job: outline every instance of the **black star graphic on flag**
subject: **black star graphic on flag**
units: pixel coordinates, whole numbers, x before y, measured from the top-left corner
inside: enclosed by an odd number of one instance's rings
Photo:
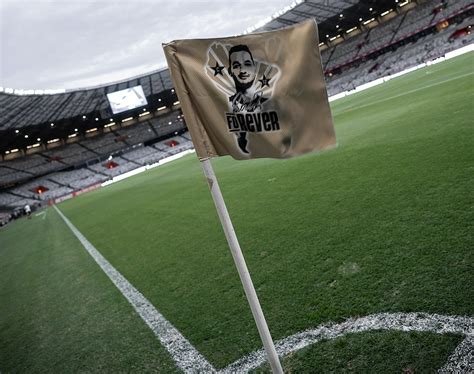
[[[217,61],[215,67],[212,67],[210,68],[214,70],[214,76],[219,75],[217,74],[223,75],[222,72],[222,71],[224,68],[224,66],[219,66],[219,63],[218,65]]]
[[[270,79],[267,79],[265,75],[263,75],[262,79],[259,79],[259,83],[260,81],[263,89],[264,86],[269,86],[269,83]]]

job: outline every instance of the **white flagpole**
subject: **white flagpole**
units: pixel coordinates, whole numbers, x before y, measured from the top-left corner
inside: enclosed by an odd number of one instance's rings
[[[279,359],[264,316],[253,284],[247,267],[236,235],[221,192],[210,160],[208,158],[200,160],[220,219],[228,243],[236,266],[248,301],[262,341],[273,373],[283,374],[283,371]]]

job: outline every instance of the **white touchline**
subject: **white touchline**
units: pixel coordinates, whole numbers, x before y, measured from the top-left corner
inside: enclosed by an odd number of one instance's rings
[[[169,353],[179,368],[188,373],[204,372],[206,373],[215,372],[215,368],[201,355],[175,327],[162,316],[160,312],[101,255],[97,250],[75,227],[62,213],[54,204],[54,208],[91,256],[130,303],[140,316],[151,329]]]
[[[325,324],[287,337],[275,343],[277,353],[280,357],[284,356],[321,341],[338,338],[346,334],[377,330],[413,331],[430,332],[440,334],[451,333],[464,335],[465,339],[461,342],[449,358],[447,363],[438,371],[442,373],[463,373],[474,372],[474,318],[465,316],[446,316],[437,314],[419,313],[380,313],[358,318],[351,318],[341,323],[335,324]],[[179,368],[188,373],[244,373],[257,368],[267,361],[266,355],[263,349],[251,353],[218,371],[199,353],[175,327],[170,324],[148,300],[115,269],[75,227],[62,213],[57,207],[53,206],[84,247],[130,303],[155,334],[165,348],[170,354]]]
[[[423,90],[455,80],[461,79],[474,73],[470,72],[461,75],[445,79],[423,86],[419,87],[391,96],[387,98],[376,100],[371,100],[366,104],[361,104],[356,106],[352,106],[338,113],[338,115],[345,114],[348,112],[355,110],[363,109],[367,107],[391,100]]]
[[[323,340],[339,338],[346,334],[375,330],[395,330],[407,332],[411,331],[430,332],[441,334],[450,333],[465,335],[466,339],[458,346],[446,365],[439,371],[445,373],[465,373],[472,372],[474,365],[472,347],[472,343],[474,336],[474,318],[462,316],[445,316],[436,314],[418,313],[381,313],[358,318],[352,318],[338,324],[326,324],[285,338],[275,343],[276,349],[279,356],[284,356]],[[260,366],[267,361],[263,349],[251,353],[220,371],[222,373],[247,372]],[[451,368],[463,367],[466,369],[459,371],[450,371]]]

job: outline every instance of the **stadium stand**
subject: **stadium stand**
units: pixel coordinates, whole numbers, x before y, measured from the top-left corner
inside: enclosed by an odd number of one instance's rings
[[[63,168],[72,165],[78,164],[88,159],[92,158],[97,154],[89,149],[82,147],[79,144],[75,143],[67,146],[64,146],[41,153],[48,158],[62,164]]]
[[[425,3],[378,26],[354,37],[346,42],[356,46],[356,51],[346,52],[346,48],[341,48],[345,43],[336,46],[323,52],[322,57],[327,60],[332,55],[326,69],[329,96],[345,91],[351,90],[358,86],[384,76],[391,75],[424,62],[432,60],[442,56],[451,51],[473,42],[473,35],[469,30],[460,38],[450,38],[454,31],[460,29],[470,29],[474,22],[473,17],[474,3],[465,0],[457,2],[445,2],[441,11],[437,11],[440,2],[433,1]],[[439,22],[447,19],[451,19],[447,27],[438,29]]]
[[[109,161],[98,163],[90,167],[91,170],[104,174],[108,175],[110,177],[114,177],[132,170],[138,168],[140,165],[134,162],[129,161],[121,157],[115,157]]]
[[[43,177],[44,178],[36,179],[34,180],[12,189],[10,191],[18,196],[22,196],[29,199],[34,200],[47,201],[64,195],[73,191],[70,187],[63,186],[55,182]]]
[[[187,150],[193,148],[192,142],[186,138],[181,136],[176,136],[165,140],[167,141],[162,141],[153,145],[153,147],[160,151],[164,152],[168,156],[170,156]]]
[[[26,199],[23,197],[6,192],[2,192],[4,193],[0,193],[0,206],[5,207],[9,207],[22,206],[26,204],[26,202],[22,205],[21,206],[19,202],[23,201],[27,201],[30,205],[34,205],[38,202],[32,199]]]
[[[53,160],[47,157],[36,154],[30,156],[12,160],[8,162],[2,164],[4,169],[9,170],[20,172],[19,176],[23,176],[30,177],[30,179],[32,175],[38,175],[42,173],[47,173],[64,167],[64,164]]]
[[[124,154],[124,157],[134,161],[142,166],[153,164],[166,157],[166,153],[159,151],[155,148],[150,146],[141,146],[133,150]]]
[[[0,164],[0,207],[11,209],[26,205],[37,206],[48,201],[104,182],[119,175],[193,148],[167,68],[153,73],[105,86],[56,94],[33,94],[21,95],[0,91],[0,150],[2,157]],[[336,0],[330,4],[321,0],[302,1],[288,11],[277,14],[265,26],[250,31],[273,30],[299,22],[309,17],[315,17],[319,25],[321,56],[330,96],[353,89],[363,84],[437,58],[464,45],[473,43],[472,27],[474,14],[474,2],[467,0],[400,1]],[[148,105],[113,115],[106,94],[141,84]]]
[[[416,43],[411,43],[401,46],[395,51],[388,52],[373,60],[363,62],[358,66],[348,69],[342,74],[328,79],[328,94],[331,96],[341,92],[350,90],[381,77],[397,73],[403,70],[417,65],[425,61],[429,61],[461,47],[467,43],[472,43],[474,39],[472,33],[465,38],[460,38],[450,41],[449,38],[453,31],[460,27],[463,28],[472,22],[472,20],[466,20],[463,24],[452,26],[435,35],[431,34],[420,38]]]
[[[6,167],[0,166],[0,179],[2,182],[2,184],[6,185],[20,182],[28,179],[31,178],[31,174],[26,173],[21,171],[16,171]]]
[[[157,136],[157,132],[155,130],[151,125],[150,120],[145,123],[141,123],[135,126],[117,129],[116,132],[119,136],[124,137],[125,141],[129,144],[138,144],[154,138]]]
[[[52,174],[48,176],[48,179],[64,186],[66,186],[74,190],[79,190],[90,186],[99,183],[106,181],[109,178],[103,174],[97,173],[90,169],[86,168],[82,168],[76,170],[61,172]]]
[[[91,138],[87,139],[81,141],[80,144],[90,150],[96,155],[109,155],[114,153],[125,147],[127,145],[126,141],[126,137],[122,137],[112,132],[110,132],[105,134]]]

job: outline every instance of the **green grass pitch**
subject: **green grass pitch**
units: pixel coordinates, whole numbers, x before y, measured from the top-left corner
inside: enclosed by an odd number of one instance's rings
[[[474,315],[473,228],[473,180],[474,56],[472,52],[331,103],[339,146],[331,151],[285,160],[234,161],[226,156],[212,161],[274,340],[326,323],[381,312],[419,312],[470,316]],[[88,239],[215,367],[221,368],[262,346],[198,161],[193,155],[60,204],[59,208]],[[157,339],[81,246],[54,210],[48,207],[46,214],[15,222],[0,231],[0,372],[176,372],[176,367]],[[299,373],[327,372],[398,373],[403,371],[432,372],[442,366],[463,337],[456,335],[372,331],[318,343],[283,359],[285,371]]]

